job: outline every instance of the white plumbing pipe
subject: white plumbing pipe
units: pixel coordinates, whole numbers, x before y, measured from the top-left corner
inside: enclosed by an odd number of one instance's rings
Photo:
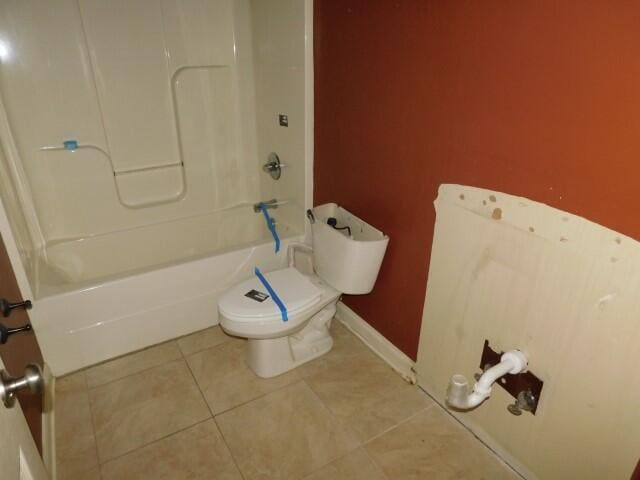
[[[474,409],[490,396],[493,383],[506,374],[517,374],[526,371],[528,362],[526,357],[520,350],[512,350],[503,354],[501,358],[501,362],[486,370],[480,378],[475,384],[471,393],[468,392],[468,383],[466,378],[462,375],[457,374],[453,376],[449,384],[446,401],[449,405],[457,409],[464,410]]]

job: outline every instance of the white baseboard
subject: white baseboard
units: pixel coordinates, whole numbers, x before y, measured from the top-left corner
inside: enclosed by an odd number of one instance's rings
[[[415,362],[400,350],[350,308],[340,301],[337,306],[336,318],[347,328],[359,338],[375,353],[388,364],[407,381],[413,384],[417,383],[414,368]]]

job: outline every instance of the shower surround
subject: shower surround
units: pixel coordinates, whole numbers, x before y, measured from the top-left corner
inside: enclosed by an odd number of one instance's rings
[[[311,2],[288,0],[111,0],[56,0],[45,3],[29,0],[4,2],[0,7],[0,189],[11,232],[1,232],[16,244],[34,303],[32,318],[43,352],[54,373],[58,375],[217,323],[217,293],[251,274],[254,264],[266,269],[284,265],[288,239],[302,240],[305,234],[304,212],[311,202],[312,109]],[[274,213],[283,242],[281,253],[274,255],[272,238],[252,204],[276,197],[282,204]],[[278,182],[261,171],[270,152],[277,152],[286,167]],[[279,125],[280,114],[288,116],[288,126]]]

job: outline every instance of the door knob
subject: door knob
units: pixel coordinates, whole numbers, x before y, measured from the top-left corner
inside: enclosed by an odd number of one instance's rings
[[[0,398],[3,402],[6,408],[11,408],[14,406],[17,392],[27,388],[34,394],[42,394],[44,387],[44,382],[41,368],[36,364],[30,364],[25,367],[24,376],[19,378],[12,377],[4,370],[0,370]]]
[[[5,318],[10,316],[13,309],[18,308],[23,308],[27,310],[32,308],[32,302],[29,300],[24,300],[26,301],[12,303],[4,299],[0,299],[0,310]]]
[[[17,333],[25,331],[31,331],[32,329],[31,324],[26,324],[22,326],[18,327],[10,328],[6,327],[4,324],[0,323],[0,344],[5,344],[8,340],[10,335]]]

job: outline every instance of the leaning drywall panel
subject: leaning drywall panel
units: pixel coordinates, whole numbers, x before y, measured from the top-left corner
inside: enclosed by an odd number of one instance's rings
[[[530,369],[545,382],[537,415],[512,416],[505,407],[514,400],[497,386],[491,398],[475,411],[456,415],[482,437],[487,438],[526,472],[543,479],[576,479],[629,478],[640,455],[640,370],[636,366],[640,358],[640,243],[582,218],[527,199],[467,186],[442,185],[435,203],[437,215],[417,365],[419,384],[442,401],[451,374],[462,373],[471,379],[478,366],[484,338],[496,349],[520,348],[530,357]]]

